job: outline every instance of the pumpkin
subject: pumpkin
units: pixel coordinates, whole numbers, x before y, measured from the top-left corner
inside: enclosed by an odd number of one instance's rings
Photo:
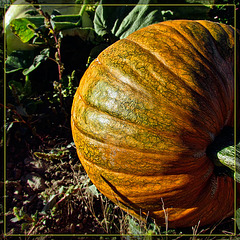
[[[234,106],[234,31],[232,27],[222,24],[204,20],[195,21],[189,20],[174,20],[154,24],[136,31],[124,39],[118,41],[103,51],[91,64],[83,76],[81,80],[73,101],[71,117],[72,132],[79,158],[92,182],[102,193],[125,210],[134,215],[140,217],[151,216],[160,225],[164,225],[167,219],[169,227],[186,227],[195,225],[200,221],[200,225],[213,224],[232,214],[234,209],[234,180],[226,175],[217,174],[215,165],[206,152],[225,126],[233,126]]]

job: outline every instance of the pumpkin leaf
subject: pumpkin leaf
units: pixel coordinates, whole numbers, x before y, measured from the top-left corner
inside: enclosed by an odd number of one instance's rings
[[[106,0],[102,0],[98,6],[95,13],[94,22],[94,26],[95,30],[98,35],[103,36],[107,35],[113,38],[113,41],[117,39],[121,39],[126,37],[133,32],[141,28],[164,20],[161,13],[161,8],[157,6],[151,6],[148,4],[156,2],[151,0],[146,0],[132,1],[136,6],[130,5],[126,5],[128,2],[123,0],[119,1],[110,1],[113,3],[122,4],[117,7],[112,5],[104,5],[110,2]]]
[[[168,1],[146,0],[132,0],[130,6],[130,2],[125,0],[117,1],[102,0],[98,6],[95,13],[94,22],[94,27],[97,34],[101,36],[109,36],[111,42],[121,39],[126,37],[133,32],[143,27],[159,22],[168,20],[179,19],[207,19],[210,6],[209,4],[213,3],[213,0],[205,1],[198,0],[179,1],[181,5],[181,3],[198,4],[193,6],[180,6],[170,5]],[[115,6],[112,4],[118,4]]]
[[[238,182],[240,182],[240,144],[239,142],[236,146],[232,145],[233,146],[229,146],[219,151],[217,154],[219,161],[225,166],[234,171],[234,179]]]
[[[6,62],[6,67],[5,69],[6,73],[10,73],[15,72],[19,70],[21,70],[29,67],[33,61],[34,57],[34,55],[33,51],[21,51],[17,50],[19,51],[14,51],[9,55],[8,56]]]
[[[21,70],[23,70],[23,74],[26,75],[27,75],[38,67],[40,64],[48,59],[50,53],[50,49],[48,48],[41,50],[40,54],[37,55],[36,56],[34,51],[14,51],[9,55],[8,56],[6,62],[6,73],[10,73],[15,72]]]
[[[20,38],[23,43],[27,43],[28,42],[36,36],[36,31],[41,29],[43,32],[43,29],[47,28],[47,26],[45,26],[44,18],[40,16],[41,17],[29,17],[23,18],[13,19],[10,24],[11,31],[17,36]],[[82,24],[82,17],[79,15],[53,15],[56,14],[54,11],[52,16],[51,17],[51,24],[55,32],[59,32],[63,30],[77,28],[81,28]]]
[[[240,209],[239,207],[236,211],[236,221],[238,229],[240,230]]]
[[[38,67],[40,64],[48,59],[50,53],[50,49],[48,48],[44,49],[40,52],[40,55],[38,55],[35,57],[31,66],[23,71],[23,74],[26,75],[27,75]]]
[[[236,137],[237,143],[235,146],[234,137],[234,128],[232,127],[225,127],[222,131],[215,139],[213,143],[209,146],[207,150],[207,154],[217,167],[222,168],[223,172],[232,177],[238,182],[240,182],[240,138],[239,134],[236,134]]]
[[[75,28],[77,27],[81,27],[82,21],[82,19],[80,15],[56,15],[51,18],[51,23],[53,27],[53,29],[57,32],[67,29]]]
[[[35,33],[34,29],[37,29],[37,26],[42,26],[40,25],[44,24],[44,19],[41,17],[33,17],[35,18],[28,17],[30,18],[25,18],[13,19],[10,24],[10,27],[13,33],[19,37],[23,43],[29,42],[35,35]]]
[[[235,151],[235,147],[233,146],[229,146],[225,148],[220,151],[219,151],[217,155],[221,163],[233,170],[235,170],[235,166],[237,172],[240,172],[240,144],[236,145],[236,153]]]

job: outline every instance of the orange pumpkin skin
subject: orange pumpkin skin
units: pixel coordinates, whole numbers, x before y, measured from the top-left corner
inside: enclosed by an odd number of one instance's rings
[[[232,214],[234,203],[234,192],[233,181],[229,176],[216,176],[213,163],[206,154],[206,150],[225,125],[232,125],[234,100],[234,76],[233,72],[234,60],[234,30],[227,25],[204,21],[175,20],[152,25],[142,29],[115,43],[101,53],[84,74],[74,98],[72,109],[72,131],[78,155],[88,175],[97,188],[106,196],[133,215],[149,215],[155,219],[158,224],[164,225],[166,216],[163,209],[163,204],[168,216],[168,226],[173,227],[184,227],[196,225],[200,219],[200,225],[212,224]]]

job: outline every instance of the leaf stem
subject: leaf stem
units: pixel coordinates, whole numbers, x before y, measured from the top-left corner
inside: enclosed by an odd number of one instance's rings
[[[62,74],[64,69],[63,64],[61,60],[61,53],[60,49],[61,43],[61,38],[60,36],[58,37],[55,31],[51,21],[51,17],[47,14],[49,13],[44,13],[42,9],[41,8],[37,8],[37,11],[38,9],[40,15],[42,15],[45,19],[46,22],[45,23],[46,27],[48,27],[54,39],[56,49],[55,60],[56,64],[57,62],[58,68],[59,78],[59,82],[60,82],[62,78]],[[60,83],[59,86],[59,92],[60,102],[61,108],[63,105],[63,103],[62,98],[63,100],[62,92],[62,88]]]
[[[83,4],[80,10],[79,14],[82,18],[84,11],[85,13],[85,10],[87,6],[87,4],[90,2],[88,0],[84,0],[83,3]]]

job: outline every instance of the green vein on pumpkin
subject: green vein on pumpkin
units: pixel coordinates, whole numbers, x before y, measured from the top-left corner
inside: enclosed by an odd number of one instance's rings
[[[209,98],[206,97],[208,96],[198,95],[201,93],[198,93],[198,91],[189,85],[187,85],[185,81],[180,77],[173,72],[168,66],[168,65],[159,58],[148,49],[147,50],[147,46],[143,45],[142,43],[136,42],[127,38],[123,40],[127,40],[130,41],[133,43],[140,46],[141,48],[145,50],[149,53],[155,58],[162,64],[167,67],[167,70],[173,75],[187,88],[189,88],[192,93],[196,93],[198,97],[199,96],[200,96],[205,100],[211,105],[212,104],[211,100],[209,103]],[[208,70],[213,78],[216,79],[216,77],[213,73],[211,69],[204,63],[203,65],[202,62],[203,61],[199,62],[204,68]],[[224,119],[224,116],[222,106],[223,105],[227,111],[226,103],[222,101],[221,107],[220,105],[219,108],[222,113],[222,119]],[[216,98],[218,99],[217,103],[219,106],[219,100],[220,102],[223,98],[222,95],[222,91],[218,91],[218,94],[220,94],[220,97]],[[187,38],[183,35],[179,33],[178,30],[172,27],[170,27],[177,31],[183,38],[191,44]],[[194,46],[192,48],[196,50],[200,56],[200,57],[198,57],[201,61],[201,56],[204,57]],[[208,86],[208,84],[204,84],[204,88],[208,87],[207,88],[208,90],[212,90]],[[214,113],[217,114],[215,108],[211,108],[214,109]],[[225,95],[227,95],[226,90],[226,88],[224,88],[225,92]],[[204,79],[203,76],[199,76],[203,79]],[[195,86],[199,87],[199,86],[194,83],[195,85]],[[195,55],[197,55],[193,53],[193,51],[190,52]],[[182,59],[181,59],[181,61],[186,61]],[[187,64],[192,67],[189,63]],[[179,57],[182,57],[178,55],[176,55]],[[209,60],[205,59],[203,59],[207,61]],[[219,85],[217,87],[219,90]],[[221,90],[223,89],[221,86]],[[208,97],[212,97],[212,94],[211,96]],[[197,73],[198,75],[200,74],[198,73]],[[221,78],[222,80],[222,75]]]
[[[224,88],[221,87],[221,85],[219,86],[219,83],[217,86],[219,90],[219,88],[220,86],[220,90],[221,91],[217,91],[222,95],[223,91],[225,95],[221,97],[223,98],[221,99],[226,99],[229,94],[229,85],[225,80],[224,82],[225,77],[223,75],[222,77],[222,72],[219,76],[219,70],[215,67],[217,66],[213,65],[211,61],[209,61],[207,56],[198,50],[202,48],[196,48],[190,40],[188,40],[188,38],[176,28],[174,26],[170,26],[165,23],[167,22],[163,22],[163,24],[173,29],[186,40],[186,45],[191,45],[194,50],[201,56],[202,56],[204,61],[201,62],[203,62],[203,66],[208,70],[213,78],[217,79],[221,79],[222,85],[223,83]],[[209,34],[209,36],[212,40],[212,41],[215,45],[217,52],[219,52],[219,50],[216,44],[216,40],[213,37],[211,33],[201,22],[197,21],[196,22],[204,28]],[[218,25],[222,28],[222,27],[219,23]],[[195,38],[196,43],[199,45],[197,42]],[[217,73],[218,77],[215,76]],[[225,61],[224,58],[223,61]],[[207,64],[205,63],[206,61],[207,63]],[[217,83],[217,81],[214,82]],[[214,68],[214,72],[213,70]],[[201,57],[200,58],[201,60]]]
[[[176,109],[172,109],[172,113],[177,114],[175,113],[180,113],[181,111],[181,115],[184,109],[182,107],[181,110],[177,104],[176,106],[176,102],[174,103],[171,102],[173,101],[169,101],[170,105],[174,108]],[[106,70],[108,70],[108,72],[112,75],[113,75],[114,78],[117,79],[117,77],[114,73],[112,69],[108,66],[107,68],[105,65],[106,64],[100,63],[105,66]],[[201,129],[206,128],[205,124],[200,121],[198,121],[198,125],[199,125],[203,126],[200,128],[203,128]],[[155,96],[154,99],[154,101],[155,99],[157,103],[158,101],[158,100]],[[190,116],[191,115],[185,112],[185,116],[186,114]],[[132,66],[128,65],[128,69],[129,68]],[[169,100],[171,100],[170,98]],[[125,63],[126,65],[126,62]],[[119,79],[118,80],[119,82]],[[123,83],[124,85],[124,82]]]

